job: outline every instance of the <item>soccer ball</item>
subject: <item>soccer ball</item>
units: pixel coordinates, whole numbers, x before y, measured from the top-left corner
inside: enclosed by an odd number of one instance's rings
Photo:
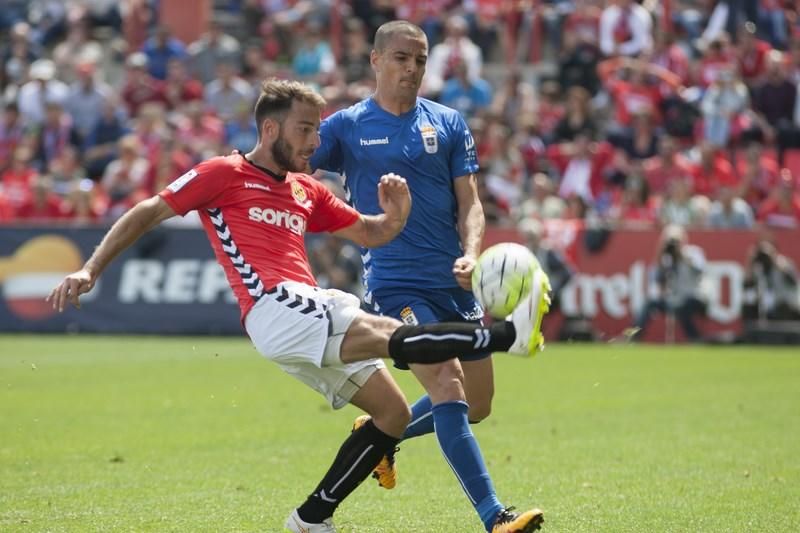
[[[506,318],[523,298],[527,296],[531,289],[534,273],[541,268],[535,255],[527,248],[519,244],[506,242],[494,245],[485,250],[478,259],[472,274],[472,290],[477,300],[488,314],[495,318]]]

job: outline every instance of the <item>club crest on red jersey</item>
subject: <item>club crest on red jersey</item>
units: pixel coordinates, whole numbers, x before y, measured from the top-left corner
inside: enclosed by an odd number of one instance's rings
[[[290,185],[291,185],[291,191],[292,195],[296,201],[300,204],[304,204],[308,199],[308,197],[305,189],[300,183],[296,181],[292,181]]]

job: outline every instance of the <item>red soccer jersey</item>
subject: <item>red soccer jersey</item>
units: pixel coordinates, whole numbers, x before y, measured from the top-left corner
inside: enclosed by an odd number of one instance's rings
[[[621,80],[612,81],[609,87],[610,92],[614,101],[617,122],[622,125],[629,126],[633,116],[645,109],[650,109],[657,121],[661,120],[659,113],[659,109],[662,99],[658,86],[642,85],[636,84]]]
[[[703,195],[714,199],[720,187],[728,187],[735,188],[738,184],[738,179],[733,171],[733,167],[723,156],[718,154],[714,159],[709,169],[705,168],[700,163],[690,166],[690,172],[693,182],[693,190],[694,194]]]
[[[215,253],[239,302],[242,321],[256,301],[268,290],[284,280],[316,285],[308,260],[304,243],[304,232],[338,231],[355,223],[359,213],[334,196],[327,188],[312,177],[298,173],[289,173],[283,182],[274,178],[238,154],[213,158],[199,164],[158,193],[176,213],[182,215],[196,209]]]

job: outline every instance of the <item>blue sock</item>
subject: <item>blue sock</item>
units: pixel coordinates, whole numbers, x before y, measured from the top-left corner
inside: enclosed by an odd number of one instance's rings
[[[497,498],[491,479],[484,462],[477,442],[469,426],[467,415],[468,405],[462,401],[453,401],[434,405],[432,409],[436,435],[443,453],[485,526],[487,531],[491,531],[496,516],[503,508]]]
[[[434,420],[431,411],[432,403],[428,395],[424,395],[411,406],[411,420],[402,437],[403,440],[435,432],[434,431]]]

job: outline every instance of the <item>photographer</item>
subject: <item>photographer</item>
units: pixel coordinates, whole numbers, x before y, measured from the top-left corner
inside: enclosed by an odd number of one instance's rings
[[[671,225],[664,229],[661,236],[656,266],[653,273],[657,290],[656,296],[649,298],[638,315],[635,325],[638,329],[637,336],[642,335],[654,311],[658,311],[676,317],[687,339],[691,342],[699,341],[701,336],[694,321],[695,315],[705,315],[706,305],[701,290],[705,267],[705,258],[703,252],[699,247],[687,244],[687,236],[685,230],[678,226]]]
[[[772,242],[762,239],[751,250],[743,284],[743,295],[742,318],[746,320],[800,320],[800,297],[798,291],[798,275],[794,264],[785,256],[779,253]]]

